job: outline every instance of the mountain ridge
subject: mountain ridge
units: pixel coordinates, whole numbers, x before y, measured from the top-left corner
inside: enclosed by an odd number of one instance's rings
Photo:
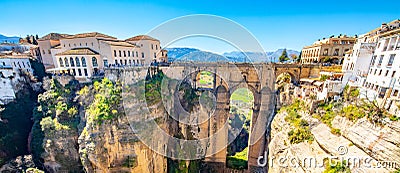
[[[20,38],[21,37],[14,36],[10,36],[10,37],[0,34],[0,43],[6,42],[9,43],[18,43]]]
[[[214,53],[194,48],[178,47],[174,48],[166,48],[168,51],[168,56],[170,61],[172,62],[176,60],[183,61],[183,60],[188,61],[210,61],[212,62],[216,60],[220,60],[222,59],[225,63],[226,61],[233,62],[278,62],[278,59],[281,55],[284,49],[279,49],[275,51],[268,52],[262,53],[264,52],[242,52],[238,51],[224,52],[221,56],[221,54]],[[287,55],[289,56],[292,54],[299,56],[300,52],[295,50],[287,49]],[[194,55],[193,52],[197,52]]]

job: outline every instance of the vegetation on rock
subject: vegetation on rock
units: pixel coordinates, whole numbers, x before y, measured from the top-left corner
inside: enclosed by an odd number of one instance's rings
[[[238,152],[233,156],[227,156],[227,167],[240,170],[245,169],[247,169],[248,161],[247,163],[248,157],[248,147],[245,148],[245,149],[240,152]]]
[[[291,105],[285,106],[280,109],[280,112],[286,112],[287,114],[284,120],[294,127],[288,133],[288,140],[289,140],[291,144],[295,144],[300,143],[306,141],[310,142],[314,140],[314,138],[310,130],[310,128],[308,122],[301,118],[300,112],[305,112],[305,104],[304,102],[299,100],[295,100]]]
[[[101,82],[95,81],[93,85],[93,92],[94,98],[93,102],[89,106],[87,111],[89,116],[88,118],[88,122],[96,122],[100,124],[108,120],[115,119],[118,115],[123,114],[117,110],[119,110],[121,105],[121,96],[122,88],[120,83],[114,83],[105,77]],[[87,89],[81,90],[80,93],[85,94]]]
[[[328,163],[330,162],[328,161],[325,162],[326,167],[323,173],[349,173],[351,172],[349,166],[348,168],[348,163],[347,165],[346,161],[341,162],[332,160],[332,163]]]

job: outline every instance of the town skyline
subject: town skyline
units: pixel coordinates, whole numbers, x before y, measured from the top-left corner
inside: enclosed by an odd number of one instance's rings
[[[14,18],[27,17],[16,13],[14,17],[0,17],[1,22],[9,23],[0,29],[0,34],[8,36],[15,36],[24,37],[29,34],[37,34],[41,37],[52,32],[73,34],[97,31],[108,35],[112,35],[120,39],[125,39],[135,35],[145,34],[163,22],[182,16],[194,14],[211,14],[221,16],[237,22],[249,30],[258,40],[266,52],[284,48],[300,51],[305,46],[311,44],[316,40],[333,35],[345,34],[351,36],[363,34],[377,27],[382,23],[389,22],[396,19],[400,14],[395,8],[397,2],[390,6],[383,7],[383,4],[373,4],[363,1],[363,6],[357,6],[358,1],[347,2],[343,8],[328,8],[327,3],[312,3],[308,5],[294,2],[263,2],[257,1],[251,4],[230,3],[206,1],[201,3],[165,2],[146,2],[142,1],[128,2],[93,3],[72,1],[69,5],[62,5],[62,3],[45,1],[41,2],[13,1],[2,1],[3,5],[13,7],[28,6],[34,9],[47,8],[56,8],[61,13],[54,13],[54,10],[46,10],[30,14],[28,18],[37,19],[20,22]],[[233,47],[218,40],[207,38],[192,38],[176,42],[168,47],[190,47],[217,53],[236,51]],[[3,13],[11,13],[16,8],[6,8]],[[118,13],[111,12],[118,9]],[[214,8],[210,9],[211,4]]]

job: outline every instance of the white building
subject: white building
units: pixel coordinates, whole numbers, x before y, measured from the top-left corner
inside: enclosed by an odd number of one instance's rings
[[[25,79],[21,78],[20,73],[28,73],[33,74],[33,70],[30,63],[30,57],[19,55],[8,55],[4,56],[0,56],[0,105],[4,105],[8,103],[16,98],[16,94],[20,88],[17,86],[20,82],[21,81]]]
[[[364,96],[370,99],[376,99],[381,106],[385,106],[389,110],[394,100],[396,100],[400,97],[399,93],[400,89],[400,38],[400,21],[398,20],[382,26],[382,28],[379,34],[380,34],[379,40],[376,47],[375,52],[372,58],[366,81],[363,85],[361,92]]]
[[[133,37],[123,41],[111,36],[96,32],[95,32],[72,35],[51,34],[54,36],[53,37],[48,35],[39,40],[39,46],[42,51],[42,57],[47,71],[57,73],[67,73],[74,76],[78,79],[84,80],[88,80],[93,76],[98,75],[103,73],[104,68],[112,67],[125,67],[149,65],[154,62],[167,62],[167,52],[161,49],[160,41],[149,36],[142,35]],[[48,53],[43,55],[43,52]],[[52,40],[53,38],[59,40]]]
[[[0,55],[0,66],[2,69],[6,69],[11,68],[14,72],[25,71],[30,73],[33,74],[33,70],[31,66],[30,59],[30,57],[25,55]]]
[[[360,87],[365,81],[373,54],[375,49],[377,37],[373,36],[369,33],[361,35],[357,40],[352,50],[346,53],[342,67],[342,71],[344,74],[342,82],[343,87],[348,84],[349,86]]]

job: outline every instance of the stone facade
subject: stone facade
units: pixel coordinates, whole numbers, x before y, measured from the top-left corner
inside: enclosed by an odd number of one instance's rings
[[[302,49],[301,55],[301,63],[306,64],[315,63],[328,62],[332,62],[338,64],[339,64],[344,57],[345,53],[350,50],[353,46],[357,38],[353,37],[349,37],[345,35],[341,35],[336,37],[332,36],[329,38],[325,38],[321,40],[314,42],[311,46],[307,46]]]
[[[100,75],[103,73],[104,69],[113,66],[121,67],[130,66],[146,66],[156,62],[168,62],[167,51],[162,49],[161,50],[160,41],[151,37],[142,35],[130,38],[126,40],[118,40],[117,38],[100,33],[93,32],[91,33],[85,33],[70,35],[52,33],[43,37],[38,41],[42,56],[43,62],[47,71],[53,73],[67,73],[81,80],[88,80],[94,76]]]

